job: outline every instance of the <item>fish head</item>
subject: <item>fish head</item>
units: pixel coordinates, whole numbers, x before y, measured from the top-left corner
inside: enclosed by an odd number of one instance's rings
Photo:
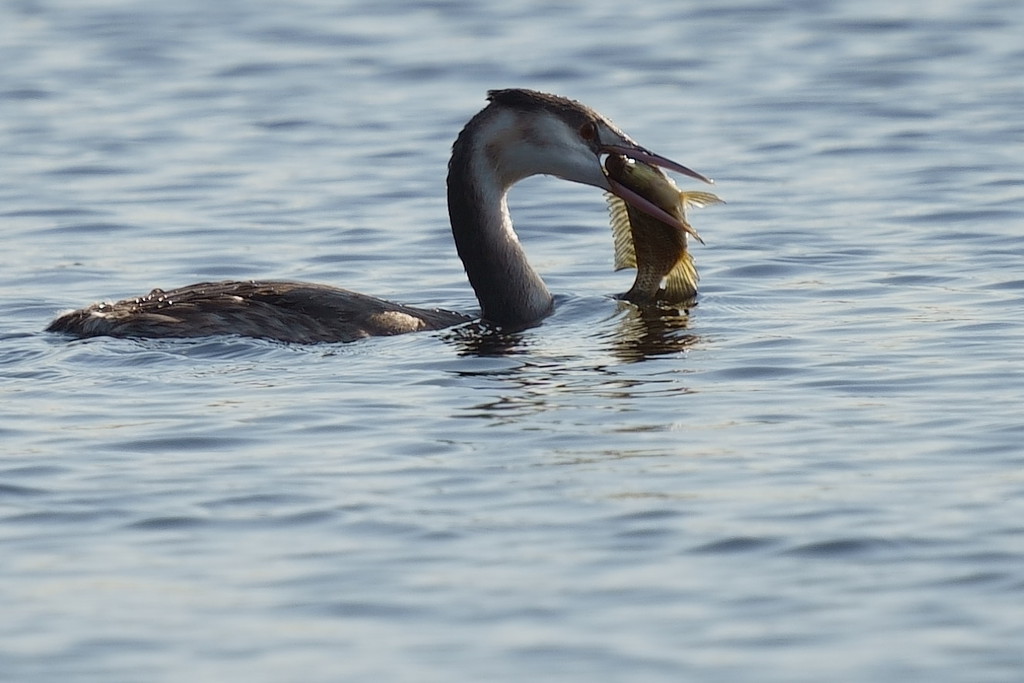
[[[685,166],[653,152],[641,146],[617,129],[611,127],[606,130],[599,129],[602,141],[599,146],[600,152],[606,155],[604,170],[608,185],[605,189],[638,211],[701,239],[686,222],[679,207],[679,190],[671,180],[661,169],[674,171],[710,184],[713,180]]]
[[[609,154],[605,161],[605,170],[611,186],[620,188],[620,192],[611,192],[625,201],[625,193],[631,193],[662,212],[672,217],[673,221],[666,221],[652,211],[644,211],[645,216],[630,217],[630,222],[638,221],[644,223],[652,219],[676,228],[702,242],[701,237],[686,219],[684,206],[682,200],[683,195],[673,181],[659,167],[618,154]],[[644,210],[634,202],[626,202],[635,208]]]

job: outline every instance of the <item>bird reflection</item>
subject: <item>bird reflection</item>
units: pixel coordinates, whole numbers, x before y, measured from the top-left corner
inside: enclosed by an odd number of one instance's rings
[[[689,310],[659,302],[639,305],[619,300],[616,304],[616,321],[600,328],[592,338],[604,342],[601,346],[619,360],[632,363],[655,357],[681,353],[699,343],[703,339],[698,335],[688,332],[690,321]],[[534,354],[543,343],[537,329],[519,330],[508,330],[477,322],[451,328],[443,337],[458,347],[460,355],[488,357]]]
[[[444,333],[443,338],[459,347],[459,354],[463,356],[476,356],[485,357],[525,355],[531,351],[531,344],[527,335],[524,331],[518,329],[510,330],[494,327],[482,322],[473,322],[467,324],[451,328]]]

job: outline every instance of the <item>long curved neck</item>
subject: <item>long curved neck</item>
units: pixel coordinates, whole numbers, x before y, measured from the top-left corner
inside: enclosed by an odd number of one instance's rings
[[[552,311],[553,297],[540,277],[529,264],[513,227],[507,204],[508,189],[520,177],[510,176],[502,164],[505,139],[501,133],[506,131],[487,108],[476,116],[464,129],[454,144],[448,177],[448,206],[454,241],[470,282],[481,305],[483,319],[494,324],[511,327],[527,325],[543,318]]]

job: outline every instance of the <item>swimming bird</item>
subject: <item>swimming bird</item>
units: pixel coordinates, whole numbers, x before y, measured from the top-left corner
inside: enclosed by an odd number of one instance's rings
[[[528,262],[514,230],[506,202],[511,185],[529,176],[544,174],[600,188],[679,230],[687,229],[677,218],[603,173],[601,155],[620,154],[709,182],[703,175],[643,148],[598,112],[574,100],[526,89],[489,90],[487,105],[466,124],[454,143],[448,168],[447,193],[451,228],[457,251],[479,302],[483,322],[505,329],[519,329],[535,324],[552,312],[553,298],[545,284]],[[155,289],[145,296],[112,303],[100,303],[59,316],[46,330],[82,337],[190,337],[234,335],[300,343],[341,342],[377,335],[388,335],[445,328],[471,320],[472,316],[447,310],[410,307],[327,285],[281,281],[205,282],[171,290]]]

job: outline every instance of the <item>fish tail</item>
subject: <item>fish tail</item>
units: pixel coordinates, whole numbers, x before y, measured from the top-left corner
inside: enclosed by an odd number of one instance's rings
[[[693,298],[697,293],[697,284],[700,279],[692,255],[686,250],[666,277],[665,288],[665,293],[667,300],[675,302],[682,302]]]

